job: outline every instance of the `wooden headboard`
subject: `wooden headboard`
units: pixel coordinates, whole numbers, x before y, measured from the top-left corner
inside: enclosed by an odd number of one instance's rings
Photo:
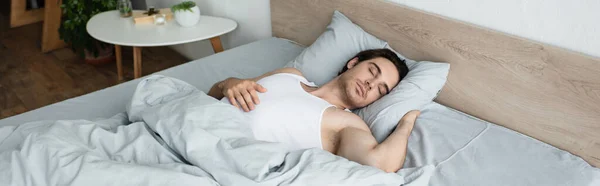
[[[392,47],[411,59],[447,62],[451,64],[451,70],[446,84],[436,102],[488,121],[504,126],[580,156],[594,166],[600,167],[600,59],[541,43],[535,42],[413,9],[408,7],[380,0],[271,0],[271,12],[273,36],[286,38],[308,46],[323,32],[330,21],[334,10],[339,10],[369,33],[389,42]]]

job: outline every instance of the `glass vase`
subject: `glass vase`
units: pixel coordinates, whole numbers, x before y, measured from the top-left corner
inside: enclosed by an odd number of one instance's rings
[[[132,16],[132,4],[130,0],[118,0],[117,8],[121,17],[128,17]]]

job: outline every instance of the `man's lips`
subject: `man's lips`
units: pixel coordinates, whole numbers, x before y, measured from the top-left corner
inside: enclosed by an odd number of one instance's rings
[[[364,97],[365,93],[365,90],[363,86],[357,81],[357,83],[356,81],[358,87],[359,93],[360,96],[363,97]]]

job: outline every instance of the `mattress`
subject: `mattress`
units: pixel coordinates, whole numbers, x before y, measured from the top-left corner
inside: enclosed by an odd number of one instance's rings
[[[423,109],[409,140],[407,156],[404,168],[416,167],[426,165],[436,165],[435,171],[430,181],[430,185],[484,185],[488,186],[501,185],[600,185],[600,170],[592,167],[580,158],[524,135],[491,123],[486,122],[434,102]],[[285,39],[269,38],[238,47],[162,71],[156,73],[180,79],[189,83],[204,91],[208,91],[214,83],[228,77],[249,78],[282,67],[300,53],[303,47]],[[89,119],[106,118],[125,111],[125,104],[129,102],[137,84],[141,78],[51,105],[15,116],[0,120],[0,126],[17,125],[31,121],[65,119]]]

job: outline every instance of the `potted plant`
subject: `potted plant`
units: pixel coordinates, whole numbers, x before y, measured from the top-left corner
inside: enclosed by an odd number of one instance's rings
[[[85,58],[86,63],[98,65],[109,63],[114,61],[113,49],[113,45],[101,42],[95,39],[88,34],[86,27],[88,20],[93,16],[101,12],[116,9],[116,1],[112,0],[62,0],[62,6],[61,4],[62,13],[61,24],[59,28],[59,35],[61,39],[70,45],[71,49],[81,56]]]
[[[182,26],[184,27],[188,27],[193,26],[197,24],[200,18],[200,10],[193,1],[186,1],[172,6],[171,10],[173,13],[177,22]]]

